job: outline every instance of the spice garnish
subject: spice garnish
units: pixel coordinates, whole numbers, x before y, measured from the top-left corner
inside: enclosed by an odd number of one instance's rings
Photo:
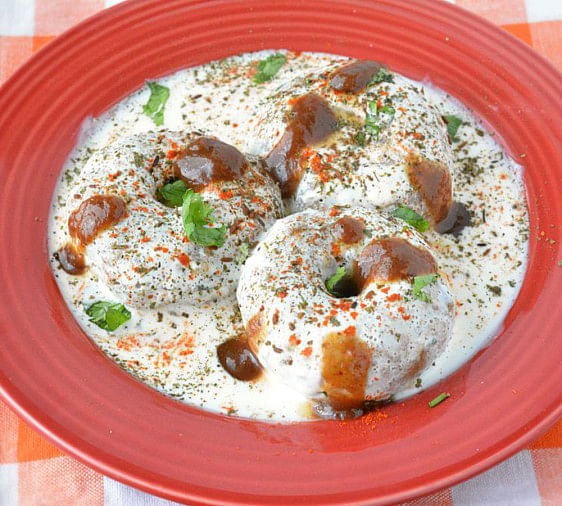
[[[135,166],[138,168],[142,168],[144,165],[144,159],[142,155],[136,152],[133,152],[134,162]]]
[[[335,294],[334,289],[337,283],[343,279],[346,275],[346,269],[343,267],[338,267],[335,274],[326,280],[325,285],[328,292],[334,295]]]
[[[157,189],[158,195],[164,204],[170,207],[178,207],[182,206],[183,202],[183,198],[186,191],[187,191],[187,187],[183,181],[179,180],[169,183]]]
[[[274,54],[259,62],[257,68],[259,72],[254,75],[253,79],[255,83],[262,83],[271,80],[275,76],[286,61],[285,55],[281,54]]]
[[[432,408],[436,406],[442,402],[449,397],[452,394],[443,392],[431,401],[429,403],[429,407]]]
[[[164,121],[164,109],[170,94],[170,89],[155,82],[146,82],[151,92],[148,102],[143,106],[143,113],[150,117],[156,125],[162,125]]]
[[[424,287],[433,283],[438,279],[439,275],[435,274],[431,274],[427,275],[418,276],[414,277],[413,294],[415,299],[421,300],[425,302],[431,302],[431,298],[426,292],[422,291]]]
[[[372,135],[373,139],[377,139],[380,131],[380,126],[376,122],[376,117],[378,113],[378,106],[376,101],[369,101],[368,104],[366,117],[365,122],[365,130]]]
[[[239,254],[234,260],[236,264],[240,265],[244,263],[246,263],[245,262],[249,255],[248,245],[246,243],[242,243],[239,248]]]
[[[447,124],[447,129],[451,142],[455,142],[458,141],[456,134],[458,130],[462,123],[462,119],[457,117],[453,115],[446,115],[442,116]]]
[[[86,314],[90,317],[90,321],[105,330],[110,331],[115,330],[131,318],[131,314],[122,303],[113,303],[105,301],[98,301],[90,305],[86,310]]]
[[[502,290],[501,291],[501,287],[498,286],[486,285],[487,289],[491,292],[496,296],[501,296]]]
[[[360,146],[363,147],[365,146],[366,136],[365,132],[364,131],[360,131],[356,133],[354,137],[355,142]]]
[[[383,67],[381,67],[371,81],[370,84],[377,84],[383,82],[387,82],[391,83],[394,82],[394,75],[386,69]]]
[[[183,226],[187,237],[195,243],[204,246],[222,246],[225,240],[226,228],[223,224],[221,227],[209,227],[214,221],[213,213],[214,209],[209,205],[203,201],[202,196],[188,188],[183,197],[182,214]]]
[[[399,205],[393,212],[394,216],[401,219],[421,232],[425,232],[429,226],[429,222],[420,215],[411,209],[405,206]]]
[[[382,107],[381,106],[380,111],[386,114],[393,115],[395,114],[395,109],[387,105],[386,105]]]

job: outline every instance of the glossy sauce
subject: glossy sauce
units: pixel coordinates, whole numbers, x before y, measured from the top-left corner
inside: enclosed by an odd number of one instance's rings
[[[363,239],[365,226],[361,221],[349,216],[345,216],[336,221],[336,226],[340,226],[342,229],[341,234],[339,238],[343,243],[348,244],[354,244],[358,242]]]
[[[452,201],[452,186],[451,179],[448,168],[441,164],[416,156],[411,156],[408,161],[407,172],[411,183],[418,191],[430,213],[434,223],[438,223],[442,221],[447,217]]]
[[[95,195],[82,202],[78,208],[69,216],[68,223],[68,229],[71,237],[78,240],[83,245],[88,245],[101,232],[114,225],[122,218],[126,215],[126,205],[123,199],[114,195]]]
[[[365,390],[369,368],[371,363],[372,353],[367,344],[353,335],[347,335],[339,332],[335,332],[325,337],[322,346],[322,389],[326,392],[328,402],[334,410],[347,410],[361,407],[365,397]]]
[[[419,248],[400,238],[386,238],[372,240],[357,258],[355,262],[354,275],[355,282],[360,291],[372,281],[386,282],[403,280],[422,275],[433,274],[437,272],[437,263],[431,254],[426,250]]]
[[[197,191],[214,182],[223,181],[232,181],[242,176],[248,166],[247,161],[243,154],[233,146],[212,138],[201,137],[191,143],[179,154],[174,171],[176,177],[185,182],[187,186]]]
[[[342,66],[333,73],[330,79],[330,84],[331,88],[337,91],[350,94],[355,94],[360,92],[365,89],[372,79],[383,66],[382,64],[373,61],[365,60],[357,60],[352,63]]]
[[[74,275],[78,275],[83,274],[86,270],[85,256],[71,244],[68,243],[54,253],[54,257],[58,262],[60,267],[69,274]]]
[[[262,373],[262,367],[257,358],[250,348],[247,340],[238,338],[231,338],[217,346],[217,355],[220,363],[225,370],[233,377],[239,380],[246,381],[254,380],[260,377]]]
[[[272,422],[303,421],[301,406],[305,401],[296,391],[273,380],[274,376],[264,374],[258,382],[234,381],[218,361],[216,348],[219,344],[244,332],[241,322],[229,325],[240,317],[234,300],[226,300],[208,307],[182,306],[162,309],[163,316],[157,317],[156,310],[133,312],[130,325],[110,333],[93,325],[83,308],[93,301],[107,299],[109,286],[98,278],[94,269],[88,269],[79,282],[59,268],[59,262],[51,255],[53,272],[65,301],[83,329],[102,350],[126,370],[157,390],[180,401],[215,412]],[[457,242],[451,236],[437,234],[433,228],[427,232],[428,241],[439,245],[435,253],[438,263],[451,277],[452,292],[463,303],[455,322],[452,345],[435,364],[422,373],[422,389],[427,388],[462,365],[494,335],[519,290],[525,267],[527,242],[520,237],[528,228],[519,167],[505,154],[488,133],[476,133],[482,127],[472,115],[443,92],[421,83],[416,83],[442,114],[452,114],[463,118],[462,142],[468,141],[475,165],[474,177],[464,179],[461,165],[466,153],[454,142],[452,173],[455,179],[455,197],[480,211],[473,218],[475,226],[466,228]],[[176,106],[166,108],[164,126],[173,130],[192,131],[200,128],[242,149],[246,145],[238,140],[248,135],[243,125],[251,126],[255,113],[253,105],[278,92],[278,86],[289,86],[289,79],[304,78],[332,61],[325,56],[304,54],[291,60],[272,81],[255,86],[246,71],[270,54],[257,53],[228,59],[225,66],[220,62],[182,70],[171,76],[159,78],[159,82],[170,88],[171,97],[181,97]],[[141,111],[149,96],[145,91],[130,96],[94,122],[92,133],[70,156],[65,166],[54,198],[49,227],[49,252],[54,253],[68,241],[67,225],[69,212],[81,203],[67,205],[76,193],[77,175],[90,155],[122,135],[154,130],[154,122]],[[177,348],[179,330],[185,325],[193,337],[192,354],[186,362],[183,345]],[[154,365],[155,349],[173,358],[170,363]],[[414,359],[412,388],[397,395],[398,400],[421,390],[414,387],[417,365]],[[501,287],[501,296],[491,294],[482,279]],[[379,406],[381,401],[368,399],[360,406],[363,411]],[[231,68],[240,69],[240,77],[232,79]],[[257,332],[256,343],[266,339],[264,332]],[[318,375],[313,379],[321,381],[321,348]],[[486,194],[487,189],[498,186],[500,190]],[[466,262],[466,252],[472,252],[472,261]],[[328,404],[326,416],[335,415]],[[356,409],[338,411],[355,415]],[[130,348],[121,344],[139,342]],[[183,98],[202,96],[198,101]],[[267,155],[256,149],[252,154]],[[485,212],[484,226],[479,218]],[[337,65],[341,67],[348,62],[341,60]],[[184,310],[189,317],[178,316]],[[141,239],[136,233],[131,240]],[[314,383],[315,391],[322,385]],[[297,304],[301,298],[295,293]]]
[[[295,192],[301,177],[299,162],[300,154],[304,148],[320,142],[337,130],[337,118],[327,102],[317,95],[311,93],[298,98],[292,106],[292,118],[279,142],[264,159],[264,165],[273,178],[280,184],[283,197],[289,197]]]

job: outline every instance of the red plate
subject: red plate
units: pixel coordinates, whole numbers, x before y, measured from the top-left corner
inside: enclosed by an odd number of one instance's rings
[[[49,44],[5,84],[0,93],[0,234],[2,247],[0,251],[0,379],[2,396],[19,415],[65,451],[107,475],[150,492],[176,500],[213,503],[351,503],[404,500],[461,481],[499,462],[545,431],[561,415],[562,381],[562,314],[560,310],[562,198],[562,96],[561,75],[533,51],[485,21],[449,4],[427,0],[405,1],[316,0],[301,2],[251,0],[213,1],[143,0],[124,4],[93,17]],[[417,79],[428,78],[466,103],[500,136],[509,152],[524,164],[531,220],[530,262],[526,281],[498,339],[461,370],[435,388],[377,414],[346,423],[318,422],[282,426],[229,418],[182,405],[135,381],[104,356],[84,335],[65,306],[48,266],[46,228],[52,192],[63,162],[76,141],[81,122],[89,115],[97,115],[142,85],[144,80],[236,53],[264,48],[323,51],[387,62],[392,69]],[[442,390],[453,396],[437,408],[429,409],[426,403]],[[557,243],[544,241],[543,232]]]

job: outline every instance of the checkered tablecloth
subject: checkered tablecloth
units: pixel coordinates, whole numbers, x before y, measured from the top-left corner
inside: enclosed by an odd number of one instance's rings
[[[68,456],[46,441],[20,420],[0,400],[0,506],[25,505],[59,505],[164,506],[172,503],[136,490],[101,475]],[[559,422],[550,432],[521,452],[487,472],[454,487],[407,504],[424,505],[476,505],[480,504],[509,505],[562,505],[562,422]],[[0,0],[0,85],[34,53],[58,34],[92,14],[119,1],[110,0]],[[472,11],[499,25],[532,47],[551,61],[558,69],[562,70],[562,0],[456,0],[456,4]]]

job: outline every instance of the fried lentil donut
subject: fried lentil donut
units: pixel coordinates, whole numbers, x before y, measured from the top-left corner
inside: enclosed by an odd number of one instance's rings
[[[223,297],[234,291],[238,281],[241,259],[256,244],[261,233],[283,214],[283,206],[278,187],[262,169],[254,157],[246,157],[233,147],[202,134],[161,131],[130,136],[111,144],[92,155],[85,166],[76,185],[76,191],[66,204],[70,212],[69,225],[75,224],[74,240],[79,239],[85,249],[87,263],[118,298],[125,303],[138,307],[150,307],[179,302],[199,303]],[[207,247],[188,239],[184,230],[181,207],[169,207],[162,202],[158,190],[178,178],[184,181],[185,186],[200,194],[204,202],[212,207],[213,222],[208,228],[225,226],[224,245]],[[87,237],[87,230],[102,210],[91,206],[93,201],[102,198],[126,207],[107,229]]]
[[[451,336],[454,320],[454,305],[445,274],[441,272],[427,244],[415,230],[382,215],[375,210],[355,206],[320,210],[309,209],[277,221],[253,252],[242,270],[237,295],[250,346],[267,372],[315,401],[318,410],[347,410],[360,408],[364,402],[389,399],[394,394],[414,384],[421,373],[443,350]],[[333,287],[329,282],[337,272],[341,280]]]
[[[291,199],[292,211],[299,211],[310,207],[342,205],[383,206],[400,203],[413,209],[436,225],[447,217],[452,201],[452,155],[445,122],[425,97],[422,88],[404,77],[390,72],[377,62],[335,59],[322,71],[281,85],[277,92],[256,107],[256,133],[246,147],[247,151],[265,157],[265,166],[282,187],[283,196]]]

